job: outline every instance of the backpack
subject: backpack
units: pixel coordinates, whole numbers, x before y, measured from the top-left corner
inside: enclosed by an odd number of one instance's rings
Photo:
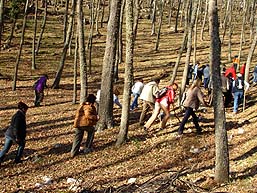
[[[157,92],[156,97],[157,99],[161,98],[166,95],[166,94],[168,90],[168,89],[169,88],[165,87],[163,88]]]
[[[236,79],[235,82],[235,87],[239,90],[243,90],[244,86],[244,81],[241,79]]]

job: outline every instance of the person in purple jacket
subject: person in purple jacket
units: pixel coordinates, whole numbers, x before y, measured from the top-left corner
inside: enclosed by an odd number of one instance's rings
[[[48,77],[47,75],[44,75],[38,79],[35,83],[34,86],[35,94],[35,98],[34,105],[37,107],[41,105],[39,104],[43,101],[44,95],[44,88],[47,88],[46,81],[47,83]]]

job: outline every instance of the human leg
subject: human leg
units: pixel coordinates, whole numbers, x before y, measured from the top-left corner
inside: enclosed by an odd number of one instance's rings
[[[186,123],[187,122],[189,117],[190,117],[191,113],[193,110],[192,108],[188,107],[187,106],[185,112],[182,122],[180,124],[178,131],[179,134],[183,134],[184,127]]]
[[[149,129],[157,117],[160,111],[160,104],[156,102],[155,105],[154,110],[151,116],[144,126],[145,126],[146,129]]]
[[[191,113],[193,121],[193,122],[196,128],[197,132],[197,133],[201,133],[202,130],[200,126],[199,125],[198,118],[193,110],[193,108]]]
[[[20,163],[21,162],[21,158],[23,151],[25,147],[25,142],[26,144],[25,140],[20,142],[19,143],[19,144],[16,155],[15,159],[15,163]]]
[[[134,97],[131,107],[132,111],[133,109],[138,107],[138,100],[139,94],[133,94]]]
[[[3,148],[1,152],[0,150],[0,162],[2,162],[4,157],[6,153],[8,153],[9,150],[13,143],[14,142],[10,139],[6,137],[5,139],[5,143]]]
[[[234,99],[233,112],[236,113],[237,113],[239,101],[239,92],[235,92],[234,95]]]
[[[88,126],[87,129],[87,140],[86,141],[85,148],[92,148],[93,141],[95,132],[95,128],[92,126]]]
[[[151,102],[144,101],[143,104],[142,111],[140,116],[139,123],[141,126],[144,125],[144,120],[145,122],[147,112],[149,112],[150,108],[154,108],[154,104],[150,103]]]
[[[163,111],[165,115],[164,116],[161,122],[160,127],[162,129],[164,129],[166,126],[166,124],[168,120],[170,117],[170,113],[168,108],[161,104],[161,108]]]
[[[75,135],[71,151],[71,156],[73,157],[77,154],[78,154],[81,143],[83,138],[84,132],[85,131],[79,128],[75,128]]]

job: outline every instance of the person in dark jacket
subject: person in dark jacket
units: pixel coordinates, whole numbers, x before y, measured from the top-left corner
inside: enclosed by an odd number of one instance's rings
[[[38,79],[35,83],[34,85],[35,95],[35,99],[34,103],[36,107],[40,106],[40,104],[43,100],[44,96],[44,88],[47,88],[47,84],[46,83],[48,79],[48,76],[46,75],[44,75]]]
[[[15,163],[20,163],[22,162],[21,159],[22,154],[25,147],[26,129],[26,114],[28,107],[25,103],[21,102],[19,102],[18,105],[18,111],[12,116],[11,123],[7,130],[5,134],[5,143],[3,148],[1,152],[0,153],[0,163],[3,162],[4,157],[7,152],[8,154],[8,152],[14,142],[18,144],[18,147],[15,159]]]
[[[75,132],[75,136],[72,147],[71,152],[71,157],[75,157],[79,152],[80,146],[83,138],[84,132],[85,131],[87,131],[87,138],[85,146],[84,153],[89,153],[92,151],[92,147],[94,136],[95,130],[94,126],[96,125],[98,118],[96,109],[94,105],[96,98],[93,94],[89,94],[85,102],[81,104],[80,105],[76,112],[74,123]]]

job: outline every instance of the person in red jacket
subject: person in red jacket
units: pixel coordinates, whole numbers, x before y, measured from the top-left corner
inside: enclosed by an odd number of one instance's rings
[[[230,68],[226,69],[225,74],[226,77],[229,77],[229,74],[235,81],[236,77],[236,70],[233,64]]]
[[[245,63],[241,66],[240,70],[240,74],[243,76],[241,77],[244,77],[246,65],[246,63]]]

